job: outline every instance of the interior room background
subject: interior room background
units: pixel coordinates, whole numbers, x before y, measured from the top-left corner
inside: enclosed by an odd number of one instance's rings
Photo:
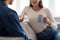
[[[43,2],[43,6],[50,9],[51,12],[55,19],[57,24],[60,24],[60,0],[42,0]],[[29,0],[14,0],[13,4],[11,5],[9,5],[9,7],[15,10],[18,14],[19,15],[20,15],[25,6],[29,6]],[[27,18],[27,17],[26,16],[26,18]]]

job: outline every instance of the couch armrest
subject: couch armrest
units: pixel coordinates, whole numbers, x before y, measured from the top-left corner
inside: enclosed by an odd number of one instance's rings
[[[23,22],[21,23],[20,23],[26,34],[29,38],[29,39],[36,40],[37,38],[35,33],[27,22]]]
[[[19,38],[15,37],[0,37],[0,40],[24,40],[24,38],[22,37],[17,37]]]

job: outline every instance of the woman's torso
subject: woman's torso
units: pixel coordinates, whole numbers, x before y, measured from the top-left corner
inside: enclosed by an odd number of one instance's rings
[[[29,22],[29,23],[33,29],[36,33],[43,31],[47,26],[47,24],[43,22],[43,23],[38,22],[38,17],[39,15],[43,15],[45,18],[47,15],[45,11],[45,8],[40,9],[42,10],[37,11],[37,12],[32,9],[31,7],[27,7],[26,10],[26,14],[28,18]]]

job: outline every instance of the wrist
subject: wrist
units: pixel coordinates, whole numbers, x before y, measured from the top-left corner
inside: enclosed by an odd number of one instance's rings
[[[48,25],[51,26],[52,22],[50,21],[49,20]]]

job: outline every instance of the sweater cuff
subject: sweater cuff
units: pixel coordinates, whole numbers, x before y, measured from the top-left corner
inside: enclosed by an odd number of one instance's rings
[[[57,24],[53,23],[50,25],[53,29],[57,29],[57,27],[58,29]]]

